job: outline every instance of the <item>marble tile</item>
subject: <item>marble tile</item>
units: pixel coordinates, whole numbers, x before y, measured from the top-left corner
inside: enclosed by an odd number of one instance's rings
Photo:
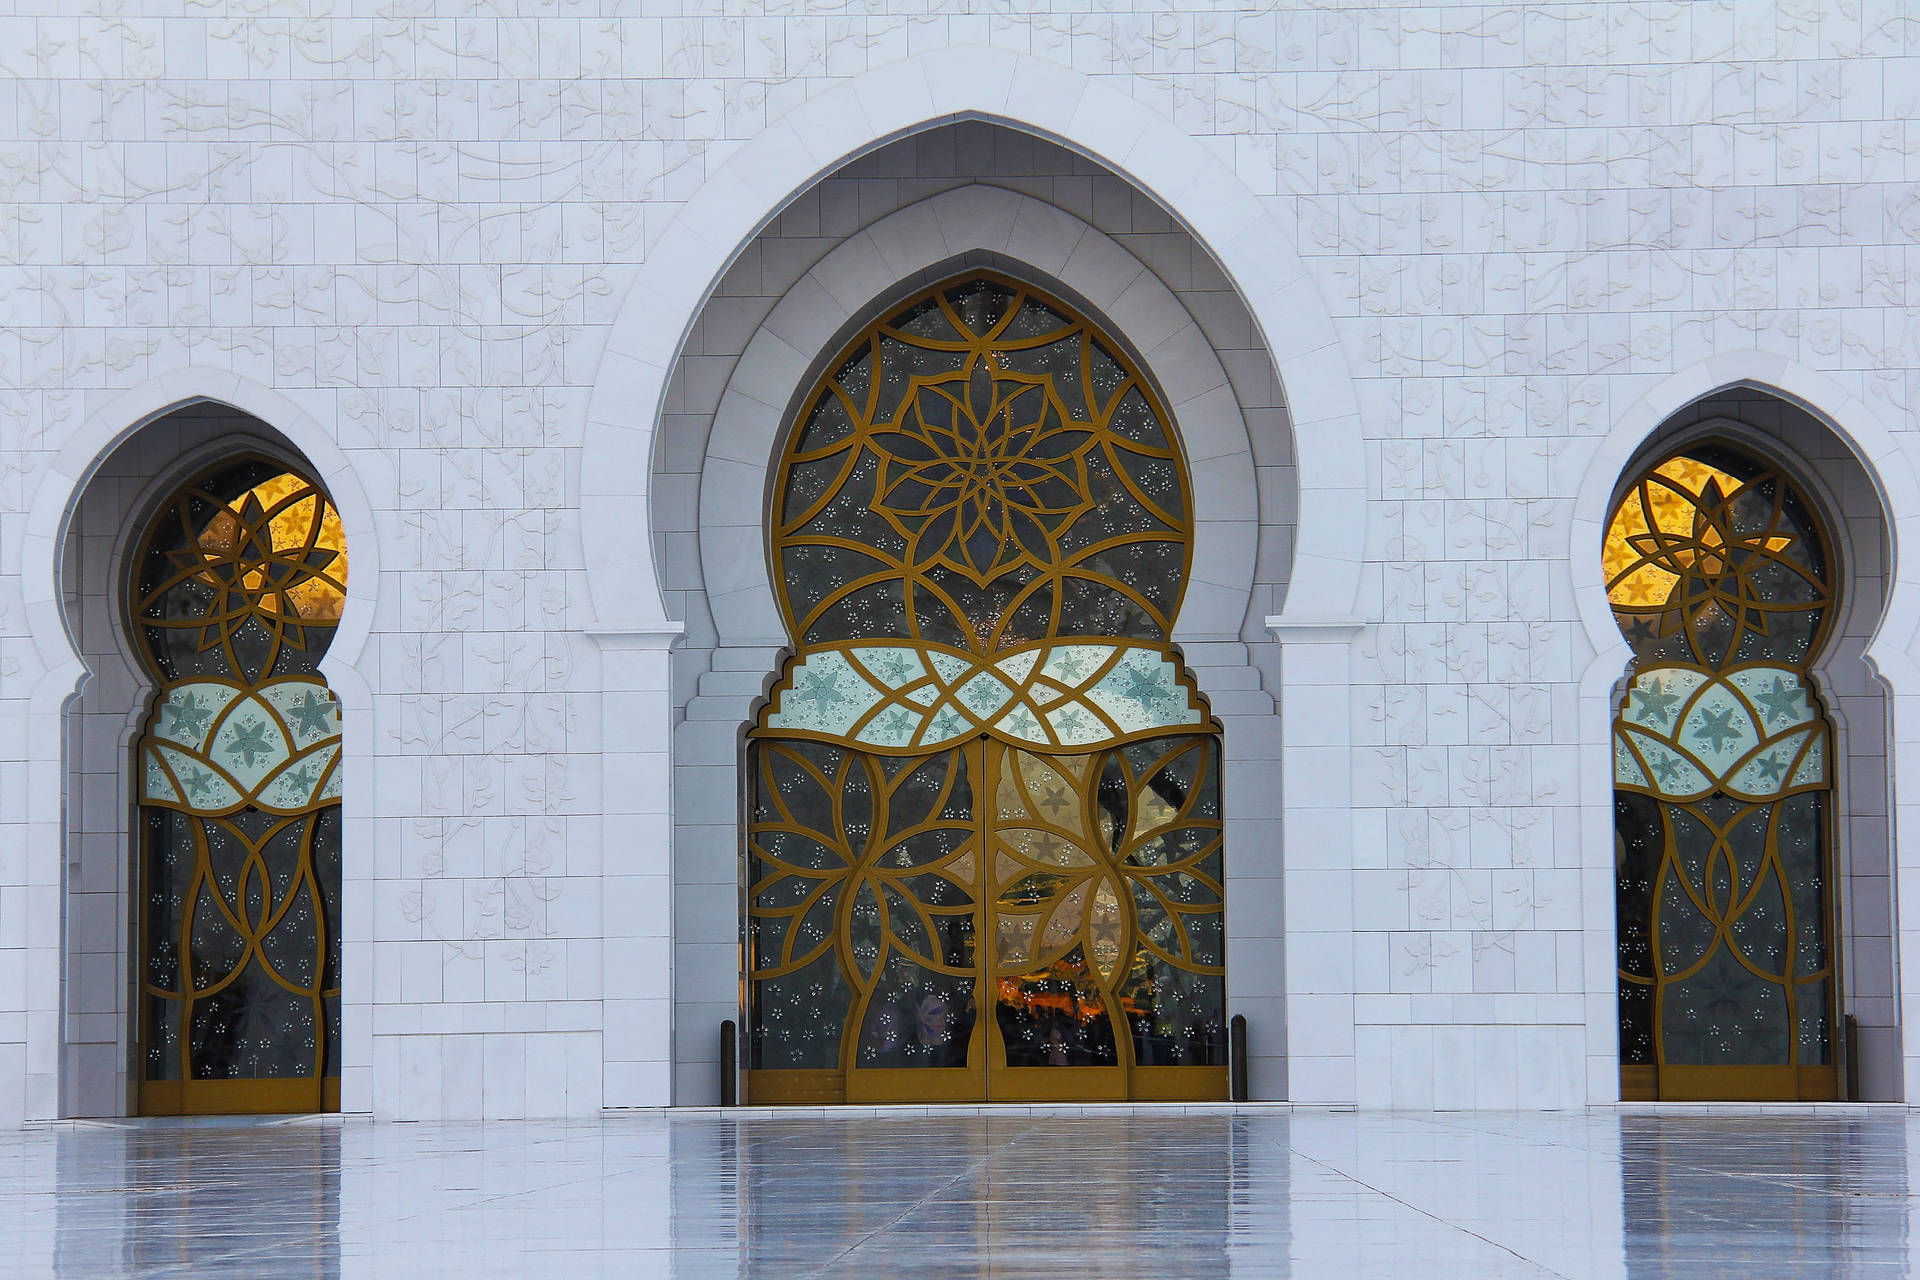
[[[638,1111],[570,1121],[402,1124],[333,1119],[80,1122],[31,1126],[0,1139],[0,1277],[383,1277],[387,1276],[950,1277],[1424,1277],[1898,1276],[1913,1265],[1910,1155],[1920,1118],[1894,1108],[1657,1110],[1421,1115],[1221,1106]]]

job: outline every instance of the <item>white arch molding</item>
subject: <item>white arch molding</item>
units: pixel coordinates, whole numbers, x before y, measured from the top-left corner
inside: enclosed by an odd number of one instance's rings
[[[715,653],[734,651],[720,666],[735,671],[791,646],[770,574],[764,508],[795,410],[835,349],[835,336],[855,329],[889,298],[975,268],[1002,270],[1062,296],[1110,335],[1131,345],[1169,407],[1170,427],[1189,463],[1193,486],[1194,554],[1173,637],[1226,725],[1224,765],[1265,789],[1277,765],[1272,700],[1260,689],[1243,637],[1255,577],[1259,514],[1253,448],[1241,407],[1219,358],[1178,296],[1119,242],[1070,212],[1010,189],[975,183],[945,191],[886,215],[843,241],[788,287],[746,343],[719,398],[699,475],[698,545],[703,594],[715,628]],[[1229,951],[1249,958],[1229,967],[1229,1002],[1263,1033],[1249,1062],[1255,1097],[1281,1097],[1287,1069],[1280,967],[1262,963],[1278,942],[1279,868],[1250,856],[1230,865]],[[677,836],[736,824],[739,753],[731,728],[751,719],[762,682],[756,673],[751,694],[702,687],[687,716],[729,732],[683,737],[674,762],[682,807],[675,815]],[[1227,811],[1227,842],[1240,849],[1271,849],[1278,843],[1270,813],[1242,792]],[[715,956],[733,953],[733,922],[721,938],[698,912],[693,932],[675,939],[683,964],[701,946]],[[683,1079],[695,1056],[683,1042],[677,1050]]]
[[[894,212],[840,243],[788,290],[745,346],[716,410],[700,480],[699,543],[707,596],[721,644],[780,648],[789,644],[769,574],[764,511],[770,474],[777,462],[790,408],[802,392],[823,340],[864,316],[886,292],[967,254],[985,251],[1047,274],[1097,308],[1095,319],[1121,338],[1147,341],[1141,363],[1163,392],[1193,479],[1195,532],[1190,581],[1176,623],[1175,642],[1240,641],[1254,577],[1259,516],[1251,442],[1226,372],[1191,316],[1164,283],[1113,238],[1053,205],[1001,187],[973,185],[954,188]]]
[[[1328,310],[1292,247],[1289,233],[1227,166],[1184,130],[1105,83],[1062,64],[987,46],[957,45],[888,64],[827,89],[741,145],[683,206],[652,247],[612,326],[587,409],[580,494],[589,590],[598,630],[629,634],[674,629],[662,599],[651,539],[631,537],[633,504],[648,502],[655,437],[672,369],[699,312],[730,262],[794,197],[843,163],[905,135],[960,120],[985,120],[1046,139],[1100,162],[1167,209],[1211,253],[1242,296],[1276,365],[1293,426],[1299,482],[1298,536],[1286,604],[1287,617],[1350,618],[1357,600],[1365,530],[1351,515],[1367,495],[1357,393]]]
[[[342,620],[320,669],[343,708],[343,902],[367,902],[371,877],[372,689],[357,667],[370,635],[379,587],[379,548],[370,501],[346,452],[312,416],[281,394],[227,370],[191,367],[164,374],[117,395],[89,413],[42,473],[20,540],[20,572],[28,629],[42,668],[28,695],[29,805],[21,870],[29,904],[26,1009],[26,1072],[20,1113],[25,1120],[57,1118],[61,1108],[64,875],[65,712],[89,674],[68,627],[60,589],[61,561],[70,520],[91,479],[110,455],[140,430],[176,410],[198,403],[217,403],[249,414],[287,438],[327,491],[342,519],[351,566]],[[342,919],[342,1109],[362,1112],[371,1109],[370,914],[350,909]]]
[[[1614,690],[1632,653],[1613,618],[1604,583],[1602,547],[1606,523],[1626,469],[1656,432],[1685,408],[1713,395],[1745,389],[1773,395],[1799,408],[1824,425],[1853,452],[1878,493],[1886,519],[1889,559],[1885,607],[1865,657],[1886,688],[1891,717],[1887,760],[1896,800],[1893,810],[1895,929],[1904,1079],[1920,1079],[1920,920],[1899,912],[1901,893],[1920,882],[1920,808],[1900,801],[1903,781],[1920,788],[1920,584],[1920,557],[1902,556],[1902,534],[1920,528],[1920,486],[1899,440],[1873,410],[1828,375],[1771,352],[1748,349],[1718,354],[1653,385],[1615,422],[1588,463],[1575,498],[1569,556],[1575,605],[1592,657],[1579,680],[1580,839],[1589,1102],[1612,1102],[1619,1098],[1618,1026],[1615,1005],[1617,938],[1611,744]]]

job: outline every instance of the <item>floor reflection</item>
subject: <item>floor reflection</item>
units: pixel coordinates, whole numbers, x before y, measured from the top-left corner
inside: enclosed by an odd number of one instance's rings
[[[1910,1256],[1908,1124],[1885,1117],[1813,1117],[1625,1115],[1620,1120],[1625,1256],[1630,1280],[1694,1279],[1704,1275],[1849,1277],[1906,1274]]]
[[[87,1126],[59,1133],[56,1160],[57,1197],[52,1269],[61,1277],[166,1274],[242,1274],[250,1267],[289,1280],[332,1280],[340,1276],[340,1126],[307,1122],[238,1128],[204,1122],[149,1122],[139,1125]]]
[[[741,1273],[758,1276],[936,1274],[957,1279],[1031,1273],[1052,1277],[1138,1275],[1229,1275],[1236,1243],[1253,1242],[1284,1269],[1287,1207],[1285,1117],[1265,1121],[1266,1167],[1257,1185],[1245,1118],[1148,1112],[1111,1118],[901,1117],[866,1122],[760,1121],[728,1126],[675,1125],[673,1141],[675,1242],[714,1244],[732,1237]]]
[[[224,1278],[481,1276],[793,1280],[1111,1280],[1115,1277],[1480,1280],[1492,1277],[1861,1277],[1912,1274],[1912,1115],[1904,1109],[1708,1116],[1659,1113],[1398,1114],[1135,1105],[1047,1113],[1006,1110],[619,1113],[562,1123],[117,1123],[33,1126],[0,1138],[0,1276]]]

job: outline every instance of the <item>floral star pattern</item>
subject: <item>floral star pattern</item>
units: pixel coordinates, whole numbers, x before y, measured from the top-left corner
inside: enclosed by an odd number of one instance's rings
[[[288,707],[286,713],[289,720],[299,735],[309,737],[325,736],[331,726],[334,709],[332,700],[309,688],[299,701]]]
[[[212,708],[203,705],[197,693],[189,692],[168,702],[163,708],[171,735],[184,740],[199,741],[203,736],[213,713]]]
[[[907,301],[853,342],[815,392],[775,484],[774,542],[783,570],[775,582],[792,636],[802,645],[856,636],[933,641],[984,655],[1051,634],[1166,642],[1186,576],[1191,534],[1186,466],[1153,389],[1121,350],[1063,303],[1012,280],[982,274],[935,287]]]
[[[247,769],[254,767],[256,755],[264,756],[275,752],[275,746],[267,741],[268,724],[261,720],[240,723],[225,748],[228,754],[238,757]]]
[[[1696,456],[1678,455],[1652,468],[1618,505],[1605,536],[1603,562],[1611,605],[1637,655],[1717,666],[1740,660],[1800,661],[1813,646],[1824,623],[1829,596],[1823,540],[1807,504],[1781,472],[1744,461],[1727,449],[1701,449]]]

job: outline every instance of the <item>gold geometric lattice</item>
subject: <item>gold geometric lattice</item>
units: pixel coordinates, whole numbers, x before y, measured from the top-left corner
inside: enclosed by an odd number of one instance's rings
[[[883,757],[820,743],[759,740],[752,751],[756,804],[749,827],[751,964],[758,1061],[777,1087],[807,1074],[839,1076],[843,1096],[923,1096],[947,1083],[912,1078],[914,1068],[942,1068],[959,1079],[954,1096],[1002,1095],[1024,1068],[1069,1069],[1039,1083],[1074,1092],[1164,1069],[1200,1090],[1218,1082],[1209,1047],[1220,1042],[1224,931],[1217,742],[1204,736],[1148,740],[1085,755],[1041,755],[981,737],[933,756]]]
[[[749,736],[749,1091],[763,1101],[847,1098],[1223,1096],[1225,1023],[1217,725],[1170,640],[1192,551],[1191,495],[1186,464],[1158,396],[1120,346],[1063,303],[1008,277],[978,272],[919,292],[854,339],[806,401],[776,479],[771,530],[779,600],[796,646]]]
[[[317,669],[336,630],[345,600],[347,559],[343,526],[330,500],[311,480],[267,459],[248,456],[184,484],[158,513],[135,563],[131,607],[137,652],[158,683],[137,752],[142,892],[141,1110],[151,1112],[334,1110],[338,1104],[341,732],[338,705]]]
[[[1603,541],[1603,566],[1610,601],[1623,631],[1642,653],[1674,634],[1693,647],[1687,657],[1711,667],[1735,661],[1750,637],[1770,637],[1773,621],[1821,621],[1831,598],[1819,542],[1818,527],[1785,475],[1754,463],[1742,467],[1744,477],[1700,457],[1678,454],[1649,469],[1616,506]],[[1739,456],[1723,446],[1698,450],[1733,465]],[[1712,629],[1725,633],[1703,646],[1696,636]]]
[[[976,274],[922,292],[852,341],[806,404],[776,478],[773,519],[776,586],[791,635],[800,646],[839,639],[930,641],[983,655],[1039,639],[1076,637],[1167,642],[1184,585],[1192,537],[1187,469],[1157,394],[1123,350],[1059,300],[1003,276]]]
[[[1833,736],[1811,668],[1834,612],[1830,547],[1810,501],[1783,471],[1727,442],[1703,442],[1659,462],[1640,476],[1612,514],[1602,552],[1610,600],[1637,662],[1614,722],[1622,1088],[1626,1096],[1684,1098],[1835,1098],[1835,907],[1830,894]]]

